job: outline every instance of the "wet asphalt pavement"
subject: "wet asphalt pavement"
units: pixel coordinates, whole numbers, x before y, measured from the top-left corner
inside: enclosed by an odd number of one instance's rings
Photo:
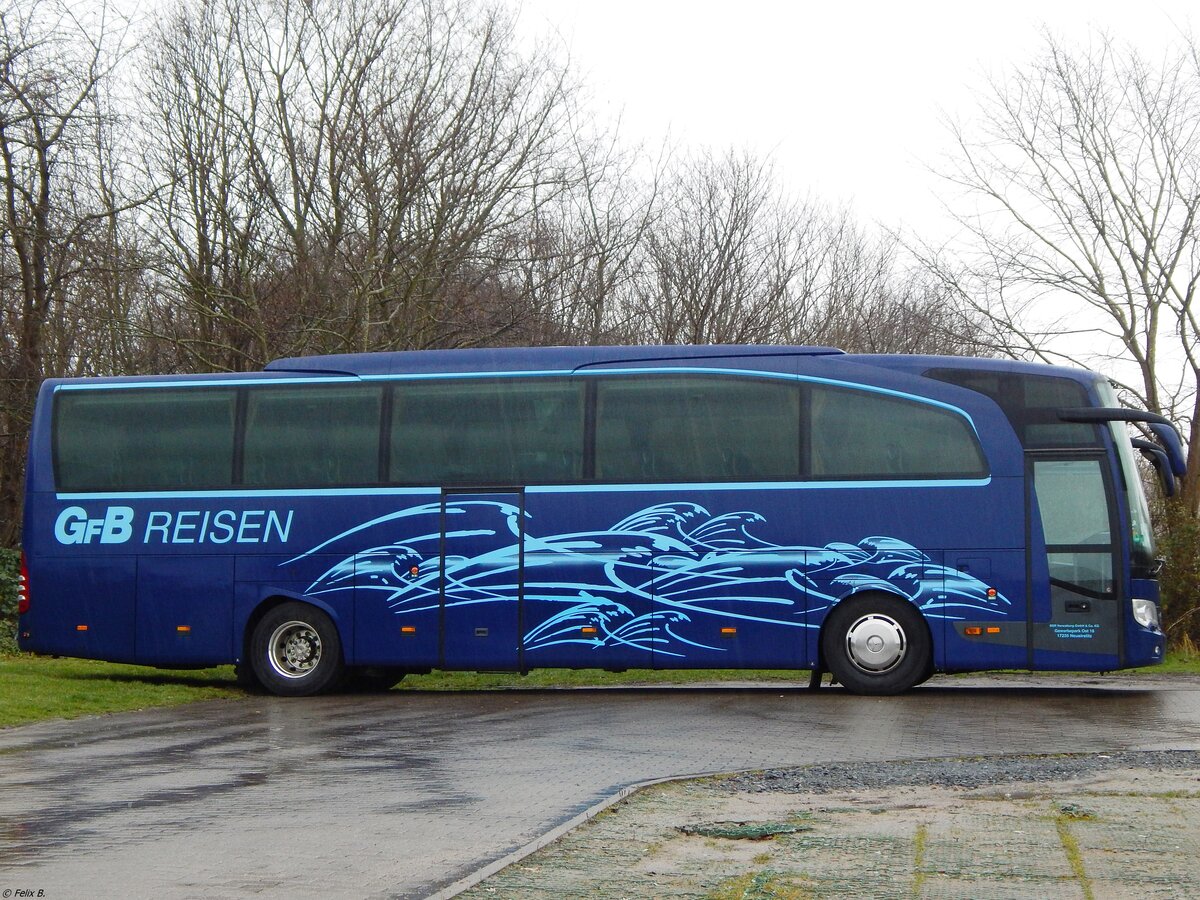
[[[828,762],[1128,750],[1200,749],[1200,679],[1122,678],[991,680],[933,680],[905,697],[862,699],[828,687],[819,693],[776,687],[424,693],[410,692],[289,700],[264,697],[29,726],[0,732],[0,890],[43,892],[45,897],[425,897],[540,837],[635,782],[680,775]]]

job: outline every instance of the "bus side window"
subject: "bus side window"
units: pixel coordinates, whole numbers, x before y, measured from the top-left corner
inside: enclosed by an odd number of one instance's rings
[[[530,484],[580,481],[583,474],[584,410],[584,382],[579,379],[528,379],[512,378],[399,382],[395,388],[391,433],[389,481],[401,484]]]
[[[600,480],[633,482],[674,481],[690,482],[727,481],[737,478],[760,480],[793,480],[799,477],[799,388],[795,383],[746,377],[656,375],[632,378],[617,377],[600,379],[597,384],[596,475]]]
[[[963,416],[932,405],[900,399],[882,393],[814,385],[810,389],[809,437],[812,457],[812,475],[816,478],[881,478],[981,477],[987,473],[987,466],[973,429]]]
[[[328,487],[377,484],[379,477],[379,428],[382,391],[377,385],[340,385],[274,386],[255,387],[250,391],[247,402],[243,471],[243,483],[248,486]]]
[[[188,389],[104,389],[59,392],[55,399],[54,452],[57,488],[62,491],[89,491],[222,488],[232,485],[235,392],[231,389],[192,388]]]

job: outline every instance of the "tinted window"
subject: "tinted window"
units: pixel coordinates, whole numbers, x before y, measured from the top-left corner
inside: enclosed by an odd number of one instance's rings
[[[1111,541],[1108,504],[1100,460],[1037,460],[1034,465],[1035,484],[1045,539],[1047,545],[1109,545]]]
[[[811,471],[815,478],[863,478],[976,477],[986,474],[986,464],[973,430],[963,417],[942,408],[872,392],[813,386],[811,390],[810,440],[811,444]]]
[[[1113,588],[1110,513],[1101,460],[1037,460],[1034,464],[1034,482],[1052,582],[1102,594],[1110,593]]]
[[[390,477],[393,482],[405,484],[503,484],[513,485],[577,481],[582,479],[584,454],[584,382],[580,381],[470,379],[466,380],[397,383],[394,396],[390,456]]]
[[[796,479],[799,474],[799,388],[793,384],[746,378],[662,376],[640,379],[599,379],[597,383],[596,475],[599,480],[632,482],[782,479]]]
[[[330,386],[300,386],[258,387],[250,390],[247,400],[243,471],[243,483],[247,486],[294,486],[317,487],[378,483],[379,477],[380,420],[382,388],[368,385]]]
[[[229,487],[232,482],[235,405],[235,391],[227,389],[58,391],[55,402],[55,462],[59,491],[102,491]]]
[[[935,369],[924,373],[929,377],[979,392],[996,402],[1007,416],[1023,445],[1028,448],[1093,447],[1101,445],[1097,426],[1083,423],[1065,423],[1058,418],[1058,409],[1091,406],[1083,385],[1070,379],[1061,377],[1003,373],[963,369]]]

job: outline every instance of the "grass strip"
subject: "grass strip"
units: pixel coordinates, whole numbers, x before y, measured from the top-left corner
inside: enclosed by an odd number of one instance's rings
[[[1073,873],[1083,892],[1085,900],[1094,900],[1094,893],[1092,884],[1086,872],[1078,843],[1069,826],[1073,816],[1060,812],[1055,818],[1055,822],[1061,844],[1064,850]]]
[[[772,683],[807,686],[808,671],[784,670],[749,670],[703,669],[669,670],[633,669],[622,672],[610,672],[594,669],[536,669],[523,676],[517,673],[435,672],[424,675],[408,675],[397,687],[401,690],[449,691],[460,690],[546,689],[569,687],[607,687],[661,685],[678,685],[739,682]]]
[[[918,824],[914,838],[914,875],[912,893],[912,897],[921,897],[927,877],[925,869],[928,840],[928,827],[924,824]]]
[[[179,671],[74,659],[59,659],[21,655],[0,658],[0,728],[50,719],[66,719],[153,707],[168,706],[203,700],[242,697],[245,693],[235,685],[232,666]]]

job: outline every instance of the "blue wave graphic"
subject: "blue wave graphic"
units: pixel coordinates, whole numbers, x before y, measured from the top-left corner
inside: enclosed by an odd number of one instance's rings
[[[1010,600],[969,574],[933,563],[921,550],[893,537],[871,536],[854,543],[831,543],[822,547],[778,545],[752,533],[766,519],[753,511],[714,515],[694,502],[661,503],[638,511],[605,530],[540,536],[531,532],[532,519],[511,504],[483,499],[420,505],[377,518],[335,536],[288,562],[296,562],[351,538],[393,529],[397,538],[356,552],[325,571],[306,591],[312,596],[355,589],[375,592],[397,616],[446,606],[515,602],[520,591],[522,546],[526,610],[542,613],[522,637],[526,652],[567,644],[590,648],[625,647],[685,658],[690,649],[724,650],[687,636],[691,624],[712,615],[787,628],[811,628],[839,599],[866,590],[881,590],[906,597],[931,618],[960,619],[1006,615]]]

